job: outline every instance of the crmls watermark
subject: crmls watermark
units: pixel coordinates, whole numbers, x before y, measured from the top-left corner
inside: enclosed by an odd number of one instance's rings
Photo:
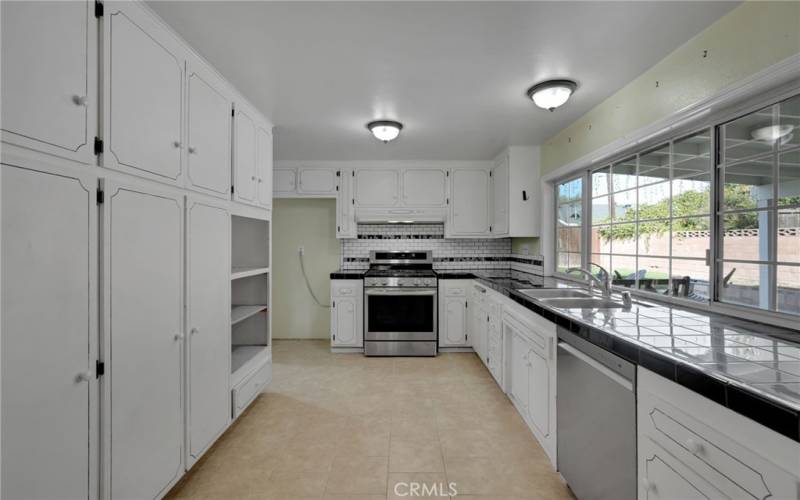
[[[454,482],[446,483],[432,483],[432,484],[416,482],[399,482],[394,485],[394,494],[399,497],[424,497],[428,498],[435,497],[441,497],[445,498],[458,495],[458,491]]]

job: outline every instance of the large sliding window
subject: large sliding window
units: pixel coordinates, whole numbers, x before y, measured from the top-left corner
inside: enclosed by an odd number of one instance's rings
[[[632,154],[620,160],[593,168],[582,176],[557,184],[557,271],[589,263],[595,276],[604,277],[607,271],[615,285],[694,301],[730,303],[785,313],[800,314],[800,94],[744,116]]]
[[[591,175],[591,262],[610,272],[614,285],[705,301],[709,299],[709,268],[707,261],[710,246],[711,146],[710,129],[651,149],[593,171]],[[593,272],[603,274],[598,267]]]
[[[718,168],[722,186],[719,212],[721,245],[718,259],[720,271],[718,285],[720,301],[791,313],[800,313],[800,95],[726,123],[719,127],[721,144]]]

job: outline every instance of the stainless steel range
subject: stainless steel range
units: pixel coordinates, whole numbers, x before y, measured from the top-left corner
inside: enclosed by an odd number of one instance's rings
[[[370,256],[370,268],[364,277],[365,311],[365,355],[370,356],[436,356],[438,343],[437,290],[437,279],[432,267],[432,251],[371,251]]]

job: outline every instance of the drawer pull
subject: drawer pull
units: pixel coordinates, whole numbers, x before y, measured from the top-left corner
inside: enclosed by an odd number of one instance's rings
[[[698,455],[703,453],[703,448],[702,444],[691,438],[688,438],[685,442],[686,447],[693,455]]]
[[[91,379],[92,373],[89,371],[85,371],[77,374],[75,378],[75,381],[80,383],[81,382],[87,382]]]

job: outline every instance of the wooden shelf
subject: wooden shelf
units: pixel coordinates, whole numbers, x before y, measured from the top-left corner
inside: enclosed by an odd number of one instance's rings
[[[267,309],[267,305],[238,305],[240,306],[233,305],[231,312],[231,326],[235,325],[256,314]]]
[[[231,386],[234,387],[240,383],[247,375],[260,366],[269,359],[267,346],[263,345],[244,345],[242,346],[232,346],[231,357]]]
[[[265,274],[269,273],[269,267],[233,267],[231,274],[231,280],[235,280],[243,278]]]

